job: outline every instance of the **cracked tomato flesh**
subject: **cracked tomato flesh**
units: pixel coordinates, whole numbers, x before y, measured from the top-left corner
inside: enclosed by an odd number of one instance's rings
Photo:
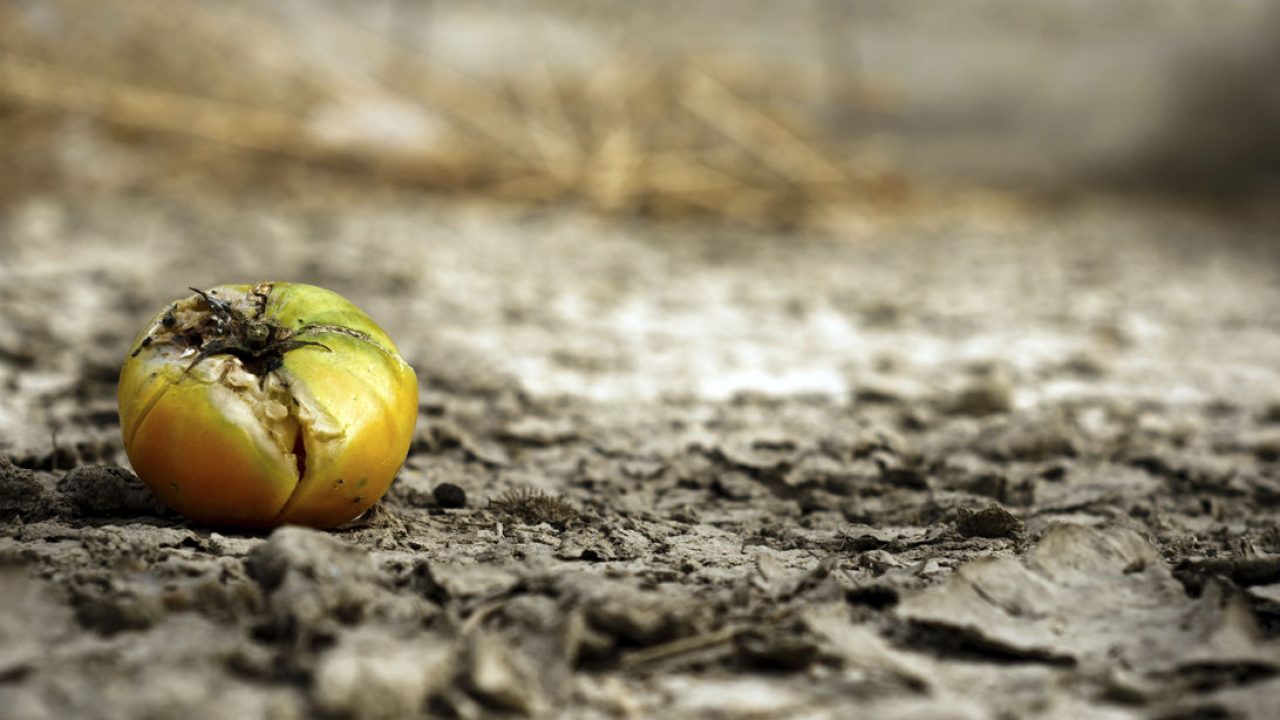
[[[337,293],[310,285],[278,282],[253,285],[223,285],[177,301],[156,315],[136,339],[122,369],[117,395],[125,450],[136,473],[166,504],[191,520],[207,525],[260,528],[296,523],[325,529],[352,519],[371,507],[387,490],[407,455],[417,416],[417,378],[387,335],[362,311]]]

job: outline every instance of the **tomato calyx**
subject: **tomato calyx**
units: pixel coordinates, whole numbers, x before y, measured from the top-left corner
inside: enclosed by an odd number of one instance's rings
[[[225,354],[237,357],[248,371],[261,377],[281,367],[285,353],[303,347],[316,347],[328,351],[332,349],[319,342],[293,339],[293,332],[288,329],[262,317],[270,290],[270,284],[261,284],[253,289],[254,313],[252,317],[233,305],[196,288],[189,288],[202,298],[209,311],[208,319],[203,327],[196,357],[187,368],[188,372],[203,360],[214,355]]]
[[[260,378],[282,367],[285,353],[304,347],[315,347],[328,352],[332,349],[320,342],[295,339],[299,333],[315,330],[319,326],[304,326],[293,331],[264,317],[268,298],[272,288],[271,283],[259,283],[245,299],[246,310],[216,296],[216,291],[206,291],[192,287],[195,297],[174,304],[164,315],[154,332],[146,336],[132,354],[136,356],[144,348],[156,345],[172,345],[179,348],[182,357],[195,356],[183,373],[188,373],[206,359],[218,355],[229,355],[237,358],[247,371]]]

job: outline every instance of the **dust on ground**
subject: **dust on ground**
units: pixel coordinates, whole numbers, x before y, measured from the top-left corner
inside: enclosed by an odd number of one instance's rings
[[[140,195],[27,198],[5,207],[0,247],[0,617],[0,703],[9,717],[392,718],[416,716],[1038,718],[1269,718],[1280,697],[1280,251],[1272,232],[1228,216],[1190,213],[1138,202],[1082,201],[1055,207],[984,196],[918,217],[850,218],[835,231],[790,234],[606,220],[580,213],[386,195],[352,206],[194,194],[181,200]],[[133,335],[157,307],[194,287],[265,279],[317,282],[347,295],[383,324],[421,375],[420,421],[411,453],[392,491],[366,516],[330,533],[288,527],[265,536],[196,528],[159,506],[125,467],[115,419],[114,378]]]

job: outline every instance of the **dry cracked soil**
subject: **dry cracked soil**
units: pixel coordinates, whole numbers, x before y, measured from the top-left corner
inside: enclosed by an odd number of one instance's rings
[[[4,207],[0,239],[0,712],[7,718],[697,717],[702,718],[1274,718],[1280,703],[1280,248],[1273,232],[1225,215],[1194,214],[1151,203],[1096,200],[1045,208],[990,197],[911,217],[851,220],[833,231],[777,233],[598,219],[569,209],[532,212],[474,202],[378,197],[352,205],[196,195],[179,200],[140,195],[26,198]],[[365,516],[330,533],[291,527],[260,535],[192,526],[158,504],[129,470],[117,434],[114,379],[132,336],[149,316],[188,287],[271,278],[321,283],[353,298],[386,327],[421,375],[420,419],[411,454],[390,493]]]

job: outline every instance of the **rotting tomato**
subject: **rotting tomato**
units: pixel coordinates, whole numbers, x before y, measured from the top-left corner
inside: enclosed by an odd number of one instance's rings
[[[125,450],[136,473],[166,504],[190,519],[207,525],[264,528],[293,523],[326,529],[359,516],[386,492],[406,457],[417,416],[417,378],[386,333],[355,305],[332,291],[306,284],[266,282],[255,285],[223,285],[177,301],[154,317],[135,342],[120,374],[118,399]]]

